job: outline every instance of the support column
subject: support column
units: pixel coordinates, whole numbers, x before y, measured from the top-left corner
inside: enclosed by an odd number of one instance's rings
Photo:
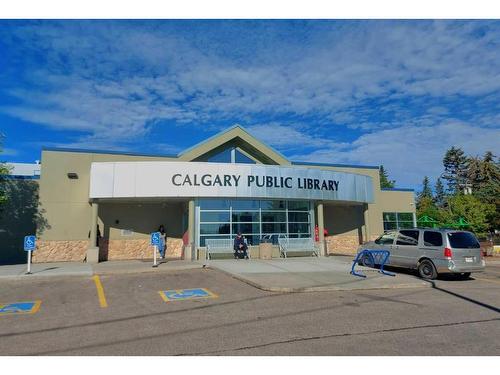
[[[320,249],[319,254],[320,256],[324,256],[326,252],[325,240],[324,233],[324,216],[323,203],[319,203],[317,206],[318,225],[319,249]]]
[[[194,200],[190,200],[188,204],[188,244],[185,249],[184,254],[184,259],[189,261],[193,260],[193,256],[195,244],[195,204]]]
[[[98,202],[91,202],[91,223],[90,232],[89,245],[87,250],[86,259],[86,263],[98,263],[99,259],[99,249],[97,245],[97,233],[98,211]]]
[[[368,208],[368,204],[364,204],[364,232],[365,242],[371,241],[370,240],[370,236],[371,236],[370,232],[369,221]]]

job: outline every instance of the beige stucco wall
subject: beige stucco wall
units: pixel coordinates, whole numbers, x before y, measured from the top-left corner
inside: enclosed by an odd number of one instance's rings
[[[75,152],[43,150],[41,161],[41,174],[39,196],[39,208],[42,212],[47,224],[45,229],[37,231],[39,245],[34,260],[39,262],[64,260],[73,261],[85,259],[85,243],[88,239],[91,219],[91,207],[89,201],[90,167],[92,162],[127,161],[154,161],[177,160],[174,158]],[[148,224],[156,230],[159,223],[153,221],[159,219],[162,210],[154,211],[149,220],[145,220],[144,215],[134,215],[145,211],[131,206],[130,213],[122,223],[130,228],[140,228],[131,239],[135,239],[147,237],[144,233]],[[106,203],[101,203],[99,213],[99,220],[101,233],[111,234],[114,240],[115,232],[119,234],[119,227],[109,230],[103,224],[103,217],[111,216],[116,217],[115,212],[106,207]],[[166,215],[164,224],[173,230],[173,240],[177,239],[176,248],[182,237],[181,230],[178,225],[182,225],[182,214],[177,220],[170,221]],[[78,179],[69,179],[66,174],[70,172],[78,173]],[[117,213],[123,216],[124,205],[116,205]],[[182,204],[178,202],[174,210],[177,216],[180,212]],[[181,223],[173,225],[173,221]]]
[[[88,233],[90,228],[91,210],[89,202],[90,168],[92,162],[121,161],[156,161],[175,160],[171,158],[123,155],[74,152],[42,151],[40,189],[40,208],[44,210],[44,216],[47,220],[50,227],[38,235],[41,240],[81,240],[88,239]],[[70,179],[66,176],[68,172],[74,172],[78,174],[78,179]]]
[[[358,246],[366,240],[364,213],[365,206],[345,203],[341,204],[337,203],[325,202],[324,211],[325,228],[329,231],[329,236],[325,238],[327,245],[327,252],[330,254],[355,254]],[[368,218],[368,240],[372,240],[379,236],[383,231],[383,225],[382,212],[409,212],[414,213],[416,209],[415,207],[414,194],[412,191],[393,191],[381,190],[380,185],[379,170],[374,168],[360,168],[317,166],[307,166],[313,168],[367,175],[372,177],[374,192],[373,191],[374,202],[367,205],[368,210],[367,214]]]

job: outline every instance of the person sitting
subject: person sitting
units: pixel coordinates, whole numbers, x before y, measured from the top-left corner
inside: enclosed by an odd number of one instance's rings
[[[234,255],[235,259],[243,259],[241,258],[249,259],[247,252],[248,251],[248,247],[245,241],[245,239],[240,232],[238,232],[236,237],[235,237],[233,249],[234,249]]]

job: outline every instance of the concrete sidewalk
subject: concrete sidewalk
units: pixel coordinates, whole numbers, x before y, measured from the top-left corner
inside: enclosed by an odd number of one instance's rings
[[[321,258],[305,257],[296,258],[265,260],[211,260],[205,265],[214,269],[224,272],[241,281],[263,290],[278,292],[292,292],[346,290],[428,287],[432,285],[408,274],[398,274],[394,277],[382,275],[377,270],[359,267],[368,278],[361,278],[349,274],[352,263],[352,257],[325,257]],[[32,265],[32,275],[26,275],[26,264],[18,265],[0,266],[0,279],[21,279],[26,280],[42,277],[58,277],[142,273],[159,273],[202,268],[205,263],[200,261],[190,262],[179,260],[172,260],[161,263],[157,268],[152,268],[152,260],[124,260],[120,261],[109,261],[93,264],[78,262],[41,263]]]
[[[122,260],[120,261],[108,261],[95,264],[91,264],[80,262],[35,263],[31,267],[32,275],[26,275],[27,265],[25,264],[0,266],[0,278],[19,278],[26,279],[39,277],[62,276],[86,276],[110,274],[122,274],[152,272],[169,272],[179,270],[202,268],[203,264],[198,262],[188,262],[180,260],[174,260],[164,261],[155,268],[152,267],[152,260]]]
[[[345,290],[368,289],[416,288],[423,287],[430,287],[431,284],[411,275],[403,274],[397,274],[393,277],[380,274],[377,270],[364,267],[358,267],[367,278],[356,277],[350,274],[352,258],[336,257],[326,257],[322,258],[296,258],[265,260],[212,260],[208,262],[207,266],[224,272],[240,280],[263,290],[278,292],[336,291]]]

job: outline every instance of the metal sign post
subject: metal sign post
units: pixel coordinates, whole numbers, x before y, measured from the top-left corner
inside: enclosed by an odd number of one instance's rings
[[[153,255],[153,267],[158,267],[157,258],[157,252],[159,248],[161,241],[161,236],[160,232],[155,232],[151,233],[151,244],[153,247],[154,254]]]
[[[27,270],[26,274],[31,274],[31,261],[32,251],[34,251],[36,247],[36,237],[32,235],[30,235],[24,237],[24,249],[27,253]]]

